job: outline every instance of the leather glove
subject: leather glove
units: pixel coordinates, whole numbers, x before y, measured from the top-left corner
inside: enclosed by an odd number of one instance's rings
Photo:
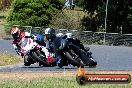
[[[22,52],[21,52],[18,52],[18,56],[19,54],[23,59],[24,55]]]
[[[15,47],[15,50],[19,56],[19,52],[20,52],[17,47],[16,49]]]

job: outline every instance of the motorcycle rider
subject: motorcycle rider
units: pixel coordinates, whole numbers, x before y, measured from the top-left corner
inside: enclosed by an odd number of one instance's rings
[[[61,42],[61,37],[60,36],[56,36],[55,31],[55,29],[53,28],[46,28],[45,33],[46,47],[48,50],[52,52],[53,51],[55,51],[56,53],[57,54],[57,58],[56,63],[59,64],[61,60],[61,57],[56,51],[57,51],[57,47],[61,46],[59,44],[60,40]]]
[[[27,66],[36,62],[32,60],[34,59],[31,59],[27,56],[25,55],[24,57],[24,55],[21,51],[21,45],[23,41],[23,38],[33,38],[31,39],[35,40],[36,44],[37,42],[39,46],[41,46],[43,52],[45,53],[47,59],[49,55],[49,52],[48,51],[45,47],[45,41],[44,43],[43,38],[44,36],[40,34],[31,35],[33,34],[26,32],[22,32],[21,29],[20,29],[17,27],[12,27],[11,32],[11,34],[13,38],[14,39],[12,44],[14,48],[18,55],[21,55],[24,60],[24,65]]]
[[[71,35],[65,34],[59,33],[61,34],[56,35],[55,33],[55,29],[53,28],[46,28],[45,33],[45,37],[47,41],[46,40],[46,45],[47,49],[51,50],[51,48],[52,50],[54,46],[54,50],[58,51],[55,49],[59,49],[57,47],[61,48],[61,45],[57,43],[63,39],[69,38],[69,40],[70,38],[72,42],[72,40],[76,41],[74,43],[79,46],[79,47],[85,51],[88,51],[90,49],[85,49],[84,47],[80,42],[80,40],[76,39],[77,38],[73,39]],[[57,54],[58,57],[57,60],[58,58],[57,63],[60,63],[61,59],[61,57],[57,52],[58,56]]]
[[[12,26],[11,32],[12,38],[13,36],[13,40],[12,44],[14,48],[17,53],[17,54],[22,56],[23,59],[24,57],[24,64],[28,63],[28,60],[33,60],[28,57],[24,56],[24,55],[21,51],[21,45],[23,41],[23,40],[21,39],[25,37],[30,38],[28,37],[33,38],[33,35],[32,37],[31,34],[27,32],[22,32],[20,28],[19,30],[19,28],[14,26],[13,28]],[[30,61],[30,63],[34,63],[34,61]],[[34,37],[35,41],[36,39],[36,37]]]

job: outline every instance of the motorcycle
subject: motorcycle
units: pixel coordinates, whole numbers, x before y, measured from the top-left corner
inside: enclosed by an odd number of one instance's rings
[[[49,51],[46,47],[45,49],[46,45],[46,43],[44,41],[44,35],[40,34],[36,34],[37,41],[36,39],[37,44],[39,44],[39,46],[40,46],[42,50],[41,49],[38,53],[41,58],[45,58],[45,63],[46,61],[47,66],[56,66],[56,62],[54,61],[56,61],[56,57],[54,57],[56,56],[54,52],[50,50]],[[45,66],[45,64],[39,63],[39,66]],[[48,55],[48,57],[45,56]],[[54,55],[54,56],[53,56],[53,55]]]
[[[83,57],[82,60],[86,67],[87,66],[92,67],[96,67],[97,63],[97,61],[93,58],[92,54],[93,53],[89,51],[90,49],[88,46],[87,48],[83,46],[83,45],[80,41],[79,39],[75,38],[72,37],[72,33],[66,33],[65,35],[61,34],[62,39],[67,39],[69,43],[70,43],[76,46],[76,48],[79,48],[78,52],[79,52],[83,55],[80,55]],[[82,51],[79,51],[80,49]],[[75,66],[74,63],[73,65]],[[82,67],[83,67],[83,66],[82,65]]]
[[[34,63],[37,62],[38,62],[46,66],[48,66],[48,65],[45,59],[47,58],[43,56],[44,57],[40,56],[40,55],[42,48],[34,41],[35,40],[30,37],[26,36],[27,37],[22,38],[21,48],[21,52],[22,52],[24,57],[27,58],[28,56],[28,59],[26,60],[24,60],[24,64],[25,66],[29,66]]]
[[[53,47],[55,51],[57,54],[58,55],[61,57],[61,60],[59,64],[58,65],[60,68],[64,66],[69,66],[67,65],[71,64],[78,67],[83,66],[81,67],[85,66],[85,63],[84,62],[86,61],[82,53],[82,52],[79,47],[73,44],[69,41],[67,40],[69,39],[64,39],[57,37],[57,38],[53,40]]]

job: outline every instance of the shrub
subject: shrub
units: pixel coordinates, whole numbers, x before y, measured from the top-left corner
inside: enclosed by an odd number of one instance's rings
[[[62,0],[14,0],[12,3],[11,7],[9,11],[9,15],[7,16],[6,20],[8,24],[19,25],[23,26],[27,25],[34,26],[46,27],[50,24],[50,20],[51,21],[53,16],[60,11],[61,11],[61,10],[63,6],[63,4]],[[9,31],[8,29],[7,31]]]
[[[81,20],[84,14],[83,15],[82,11],[78,11],[68,10],[64,10],[60,13],[59,13],[52,18],[54,19],[50,22],[52,23],[51,26],[57,29],[62,29],[77,30],[81,30],[82,29]]]

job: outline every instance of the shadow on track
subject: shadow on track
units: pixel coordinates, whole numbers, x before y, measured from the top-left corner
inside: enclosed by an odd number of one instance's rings
[[[58,70],[65,69],[78,69],[76,67],[72,67],[68,66],[69,67],[64,67],[60,68],[56,66],[54,67],[50,67],[38,66],[23,66],[20,68],[38,68],[51,69],[55,69],[53,70],[58,69]]]
[[[42,67],[36,67],[26,66],[24,67],[24,65],[22,68],[44,68]]]

